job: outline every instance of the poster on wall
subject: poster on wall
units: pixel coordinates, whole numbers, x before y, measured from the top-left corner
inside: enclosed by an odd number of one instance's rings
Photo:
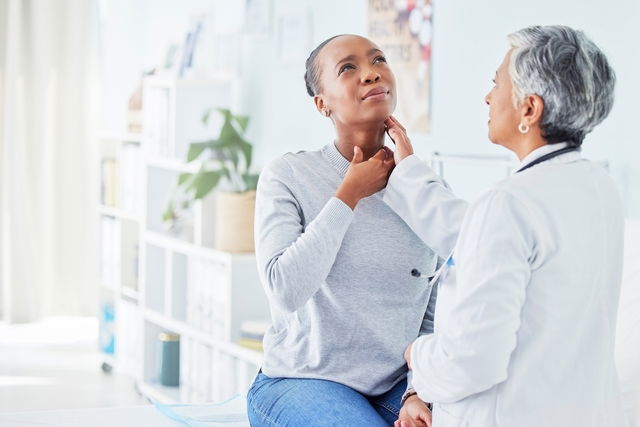
[[[431,89],[430,85],[433,7],[431,0],[368,0],[368,37],[383,50],[396,77],[397,85],[397,106],[394,114],[403,125],[411,132],[428,133],[431,128]]]

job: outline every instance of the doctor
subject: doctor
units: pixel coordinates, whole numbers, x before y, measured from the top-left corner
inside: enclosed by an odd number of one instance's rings
[[[518,171],[483,194],[469,206],[455,198],[438,176],[414,155],[404,129],[392,118],[387,121],[388,131],[396,145],[395,160],[397,165],[390,178],[384,199],[446,263],[438,280],[438,298],[435,317],[435,333],[415,339],[404,354],[413,373],[412,390],[405,394],[403,411],[395,425],[414,425],[420,410],[410,411],[412,398],[433,403],[433,427],[624,426],[613,355],[615,327],[621,277],[623,241],[623,214],[617,190],[604,168],[582,158],[579,150],[585,136],[608,115],[612,105],[615,77],[602,51],[582,33],[563,26],[528,27],[509,36],[511,47],[497,71],[493,88],[485,98],[489,108],[489,139],[515,153],[521,161]]]

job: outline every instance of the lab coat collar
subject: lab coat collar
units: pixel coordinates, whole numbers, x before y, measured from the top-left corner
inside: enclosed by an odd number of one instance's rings
[[[565,142],[560,143],[547,144],[536,149],[529,153],[520,163],[515,169],[516,172],[533,161],[547,154],[567,147],[569,144]],[[578,147],[577,151],[566,153],[552,159],[547,160],[550,161],[559,161],[568,162],[577,160],[581,158],[580,151]]]
[[[342,177],[344,177],[350,164],[350,162],[340,153],[335,145],[335,142],[332,142],[323,147],[322,152],[329,162],[339,174]]]

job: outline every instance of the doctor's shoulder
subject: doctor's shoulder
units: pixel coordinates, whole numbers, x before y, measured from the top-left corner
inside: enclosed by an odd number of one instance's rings
[[[514,215],[521,220],[528,218],[532,215],[530,208],[531,202],[523,191],[516,184],[515,188],[512,181],[504,180],[487,189],[471,201],[464,218],[462,228],[466,228],[474,224],[474,228],[488,222],[497,225],[504,222],[509,222],[509,218],[513,218]]]

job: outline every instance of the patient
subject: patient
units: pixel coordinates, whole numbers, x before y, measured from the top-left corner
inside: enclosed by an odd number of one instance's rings
[[[437,257],[381,199],[394,163],[392,151],[384,147],[385,122],[396,106],[395,78],[381,50],[367,38],[351,35],[340,35],[326,40],[311,53],[306,63],[305,79],[307,90],[320,114],[333,122],[336,139],[317,151],[285,154],[270,163],[261,174],[257,192],[255,227],[256,252],[260,276],[271,305],[272,327],[264,338],[264,364],[248,394],[248,413],[252,425],[347,425],[390,426],[399,417],[401,397],[406,389],[407,367],[402,355],[406,344],[421,334],[432,332],[435,295],[428,283],[436,268]],[[409,398],[402,411],[425,414],[423,422],[430,422],[430,413],[418,398]]]

